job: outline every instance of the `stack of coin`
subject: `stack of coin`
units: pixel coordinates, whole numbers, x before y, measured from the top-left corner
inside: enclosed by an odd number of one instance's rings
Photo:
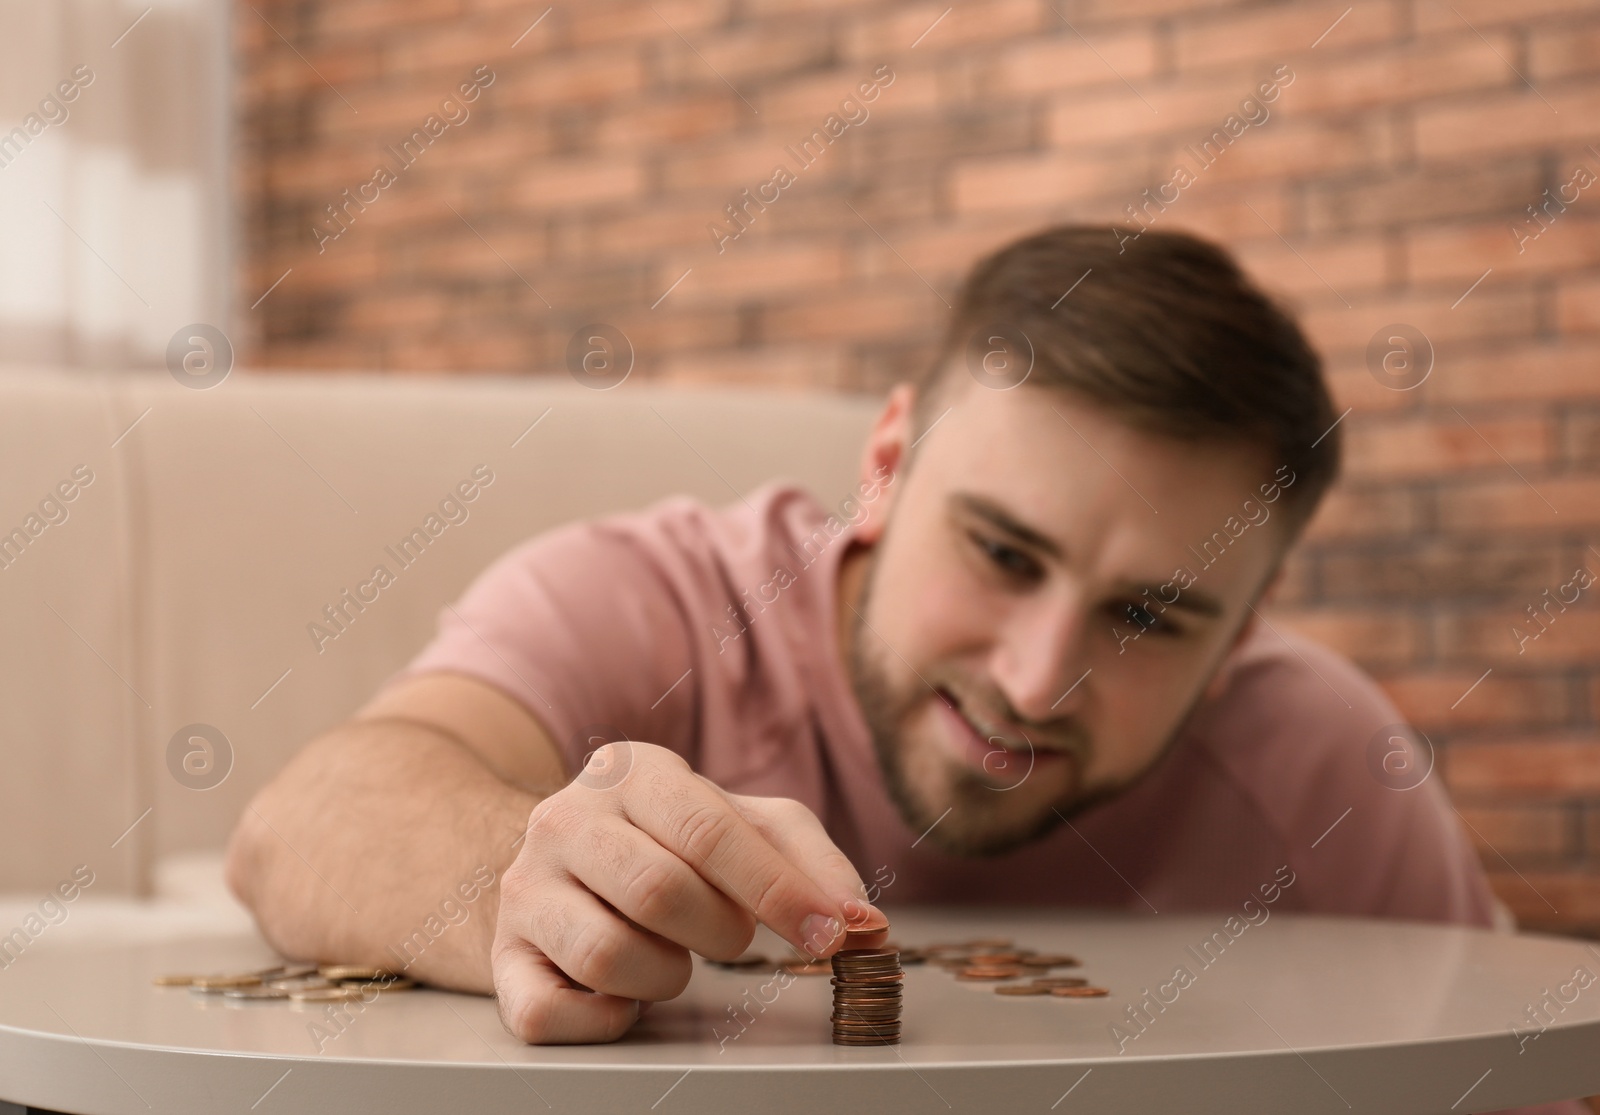
[[[845,946],[832,958],[833,988],[832,1036],[834,1044],[856,1046],[899,1044],[900,1040],[903,972],[899,952],[891,948],[851,948],[851,936],[859,940],[878,938],[883,930],[865,932],[847,931]]]

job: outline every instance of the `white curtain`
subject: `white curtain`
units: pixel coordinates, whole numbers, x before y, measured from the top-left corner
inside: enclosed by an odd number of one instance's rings
[[[0,216],[0,365],[108,369],[165,366],[168,342],[183,327],[203,321],[229,332],[228,138],[230,133],[228,7],[224,0],[0,0]]]

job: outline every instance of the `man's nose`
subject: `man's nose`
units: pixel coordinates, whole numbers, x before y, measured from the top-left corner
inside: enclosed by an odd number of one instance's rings
[[[991,675],[1018,717],[1027,722],[1044,723],[1072,712],[1081,701],[1083,689],[1073,687],[1088,667],[1086,645],[1087,618],[1079,601],[1075,599],[1042,606],[1023,604],[1005,626],[992,654]]]

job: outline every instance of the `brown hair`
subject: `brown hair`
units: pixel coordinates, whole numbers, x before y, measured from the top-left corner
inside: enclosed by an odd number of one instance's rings
[[[1284,493],[1291,536],[1300,529],[1339,472],[1340,437],[1319,359],[1289,313],[1261,292],[1222,248],[1187,233],[1144,230],[1135,238],[1104,226],[1061,225],[1019,239],[977,262],[967,276],[934,363],[919,383],[913,425],[919,437],[937,417],[934,404],[947,377],[966,374],[970,339],[987,337],[997,327],[1024,335],[1033,360],[1024,384],[1069,390],[1113,412],[1137,429],[1184,440],[1258,444],[1296,476]]]

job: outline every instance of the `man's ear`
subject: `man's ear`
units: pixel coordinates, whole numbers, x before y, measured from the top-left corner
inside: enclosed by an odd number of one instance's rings
[[[903,474],[912,437],[912,414],[916,388],[908,383],[899,383],[892,388],[868,435],[861,457],[859,494],[869,513],[856,529],[855,538],[871,544],[878,540],[904,479]],[[868,493],[876,493],[875,498],[868,499]]]

